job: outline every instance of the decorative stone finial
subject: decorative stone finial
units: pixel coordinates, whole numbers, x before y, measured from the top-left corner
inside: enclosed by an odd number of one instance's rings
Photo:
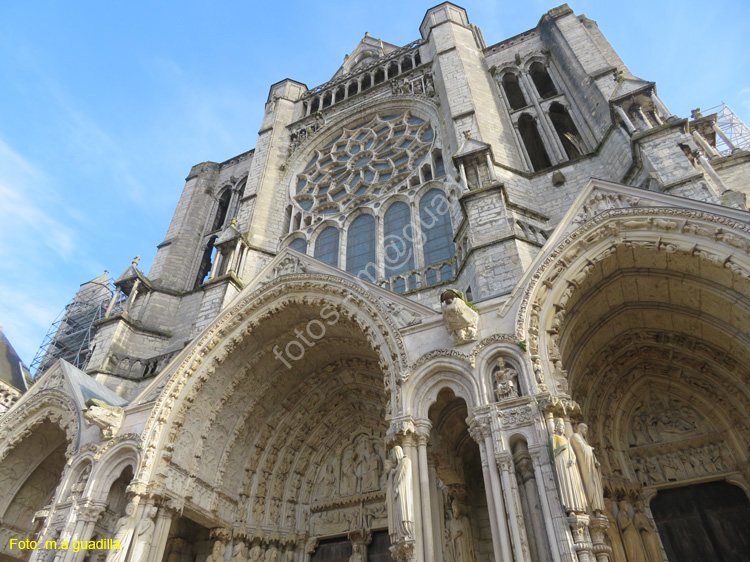
[[[230,227],[231,226],[236,229],[237,229],[238,224],[237,219],[236,217],[233,217],[230,223]]]
[[[131,265],[134,267],[137,267],[140,260],[140,256],[138,255],[136,256],[135,256]]]
[[[470,139],[471,139],[471,131],[469,130],[463,132],[464,135],[467,140]]]

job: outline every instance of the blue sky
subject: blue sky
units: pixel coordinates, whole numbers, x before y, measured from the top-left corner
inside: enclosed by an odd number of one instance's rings
[[[400,46],[420,37],[418,27],[432,1],[328,2],[201,2],[194,0],[175,2],[100,2],[62,1],[4,2],[0,14],[0,326],[28,365],[48,328],[81,284],[107,270],[116,278],[138,253],[143,257],[139,267],[147,273],[157,246],[164,236],[190,166],[205,160],[222,161],[254,147],[269,86],[287,76],[313,87],[327,81],[366,32]],[[573,10],[594,20],[635,75],[656,82],[659,94],[673,113],[686,117],[694,106],[707,108],[725,101],[750,124],[750,62],[746,41],[750,2],[649,1],[634,0],[629,2],[571,1]],[[490,45],[532,28],[555,1],[459,1]]]

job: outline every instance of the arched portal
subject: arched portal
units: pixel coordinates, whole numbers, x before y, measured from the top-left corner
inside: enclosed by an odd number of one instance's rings
[[[216,322],[217,331],[231,324],[235,330],[221,337],[208,334],[200,341],[214,345],[213,350],[197,349],[194,357],[202,357],[197,377],[186,376],[181,387],[179,372],[164,391],[180,397],[162,400],[162,413],[155,419],[153,439],[166,441],[154,457],[166,460],[149,477],[164,484],[167,490],[186,498],[184,516],[206,529],[240,527],[250,552],[277,550],[279,554],[315,552],[318,546],[344,539],[366,545],[364,537],[387,529],[385,486],[386,378],[392,376],[389,365],[399,358],[377,305],[354,292],[354,286],[345,290],[332,278],[317,291],[311,275],[302,282],[281,281],[263,288],[256,298],[252,295]],[[182,545],[182,550],[196,550],[194,545]],[[191,533],[183,533],[177,538],[184,540]],[[174,529],[190,527],[179,522]],[[169,421],[159,429],[160,419]]]
[[[747,453],[750,436],[750,289],[746,264],[747,234],[710,225],[710,217],[671,211],[672,216],[629,216],[599,220],[601,232],[581,233],[576,244],[560,249],[560,259],[535,302],[536,325],[533,329],[532,351],[549,360],[556,390],[568,393],[579,404],[604,474],[605,493],[612,502],[611,520],[617,520],[626,550],[643,547],[652,559],[662,548],[649,515],[648,501],[672,489],[729,479],[748,490]],[[635,540],[632,529],[637,527],[641,542]],[[738,546],[728,538],[730,549]]]
[[[10,547],[10,539],[23,540],[33,536],[40,531],[42,520],[35,523],[35,516],[50,503],[60,482],[67,458],[66,451],[69,444],[66,433],[56,424],[49,420],[45,420],[33,427],[28,435],[10,451],[0,462],[0,557],[4,560],[27,560],[31,552]]]
[[[484,484],[479,447],[470,434],[466,421],[468,414],[466,402],[454,394],[452,390],[445,388],[438,393],[436,402],[429,408],[429,417],[432,427],[430,436],[431,450],[435,467],[438,505],[435,510],[439,515],[435,526],[439,529],[438,537],[443,560],[479,561],[494,556],[486,491]]]

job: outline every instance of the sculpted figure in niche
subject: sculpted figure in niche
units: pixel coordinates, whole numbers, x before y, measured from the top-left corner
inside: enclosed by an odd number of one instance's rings
[[[261,562],[263,552],[261,546],[256,544],[250,549],[249,556],[249,562]]]
[[[246,550],[246,546],[244,542],[239,542],[234,545],[232,555],[231,562],[247,562],[248,558]]]
[[[270,546],[266,552],[264,558],[264,562],[278,562],[278,549],[274,546]]]
[[[470,523],[467,515],[466,508],[458,499],[453,499],[451,506],[452,518],[450,524],[451,543],[454,558],[454,562],[475,562],[475,558],[473,546],[473,540]]]
[[[133,551],[129,561],[134,562],[145,562],[149,552],[153,540],[155,528],[155,524],[154,520],[159,509],[151,505],[145,509],[144,514],[135,531]]]
[[[414,539],[414,518],[412,472],[411,461],[405,456],[401,447],[397,445],[392,448],[391,458],[394,464],[388,479],[388,505],[393,507],[388,510],[389,518],[388,523],[392,544]]]
[[[120,545],[120,549],[111,549],[108,554],[105,562],[119,562],[125,559],[127,553],[133,536],[133,530],[135,507],[134,503],[128,503],[125,510],[125,515],[117,520],[115,527],[113,537],[113,542],[118,541]]]
[[[342,496],[351,495],[357,493],[360,476],[357,471],[358,465],[357,452],[353,449],[345,451],[342,462],[342,475],[341,494]]]
[[[226,550],[226,545],[218,540],[214,542],[213,548],[211,554],[207,557],[205,562],[223,562],[224,558],[224,554]]]
[[[349,562],[364,562],[364,558],[362,552],[362,546],[358,543],[352,543],[352,554],[349,559]]]
[[[627,501],[623,500],[618,503],[619,510],[617,521],[619,527],[622,535],[624,548],[627,554],[628,562],[648,562],[641,538],[639,532],[635,527],[629,513],[630,504]]]
[[[497,360],[495,375],[495,392],[498,400],[502,400],[508,398],[514,398],[519,395],[518,388],[518,372],[511,366],[505,363],[502,357]]]
[[[321,499],[329,499],[334,496],[336,481],[335,469],[331,463],[328,463],[325,468],[323,474],[318,483],[318,489],[316,494],[316,498]]]
[[[478,314],[473,306],[465,298],[459,291],[453,290],[445,290],[441,295],[440,300],[446,326],[453,340],[454,345],[461,345],[476,340],[476,335],[478,327]]]
[[[624,549],[619,529],[612,510],[612,503],[608,498],[604,500],[605,508],[604,514],[610,523],[606,530],[608,541],[612,549],[611,562],[628,562]]]
[[[663,562],[663,559],[660,542],[658,537],[656,527],[653,522],[649,520],[645,513],[645,508],[643,502],[637,502],[633,520],[633,524],[640,534],[649,562]]]
[[[368,441],[365,450],[364,460],[363,464],[364,470],[362,478],[362,492],[374,491],[380,489],[380,476],[382,472],[382,460],[371,441]]]
[[[566,512],[586,513],[586,498],[577,464],[575,453],[564,433],[565,425],[563,420],[558,418],[555,425],[555,433],[551,438],[551,446],[560,497]]]
[[[575,453],[587,500],[590,507],[594,512],[604,511],[603,494],[603,489],[600,471],[600,464],[594,453],[594,448],[589,445],[587,441],[588,425],[579,422],[576,433],[572,436],[571,443]]]

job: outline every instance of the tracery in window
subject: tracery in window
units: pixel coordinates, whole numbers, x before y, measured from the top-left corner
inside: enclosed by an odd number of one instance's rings
[[[453,257],[455,251],[453,241],[453,234],[450,221],[448,200],[442,191],[435,188],[423,195],[420,201],[419,206],[425,267],[449,260]],[[427,285],[431,285],[441,281],[447,281],[453,277],[452,265],[446,263],[435,269],[428,270],[425,277]]]
[[[214,231],[224,226],[232,196],[232,192],[231,189],[225,189],[219,199],[217,208],[213,223],[210,231]]]
[[[376,257],[376,237],[375,220],[373,216],[368,214],[363,214],[356,218],[350,225],[347,232],[346,267],[347,271],[355,275],[359,275],[363,271],[373,279],[367,279],[373,281],[377,278]]]
[[[318,260],[338,268],[339,238],[339,232],[337,228],[330,226],[324,229],[319,235],[315,244],[314,257]]]
[[[429,122],[407,111],[402,113],[382,114],[374,116],[360,124],[344,129],[324,146],[316,150],[303,171],[296,176],[295,200],[306,211],[329,215],[350,209],[360,203],[368,201],[406,184],[421,183],[420,171],[425,160],[430,161],[430,152],[435,140],[435,133]]]

